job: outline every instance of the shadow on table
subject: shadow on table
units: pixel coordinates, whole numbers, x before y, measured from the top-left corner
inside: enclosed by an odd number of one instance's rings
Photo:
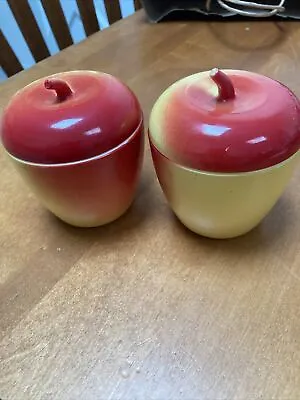
[[[232,49],[245,52],[255,49],[269,49],[277,46],[285,40],[289,22],[292,24],[296,21],[280,17],[265,18],[261,19],[248,18],[234,15],[225,17],[215,15],[211,16],[207,16],[193,11],[182,11],[178,12],[174,11],[163,19],[159,24],[184,21],[185,22],[206,22],[213,35],[223,44]],[[242,22],[245,24],[238,24],[235,26],[235,23]],[[253,29],[254,25],[257,32]],[[264,41],[261,37],[265,37]],[[267,21],[271,23],[266,24]]]
[[[246,24],[236,26],[232,24],[227,26],[223,23],[213,22],[209,24],[209,28],[214,36],[225,46],[231,49],[244,52],[249,52],[250,50],[267,49],[271,49],[278,46],[285,41],[287,35],[285,26],[281,25],[279,21],[275,21],[271,24],[263,25],[261,21],[253,26],[253,20]]]

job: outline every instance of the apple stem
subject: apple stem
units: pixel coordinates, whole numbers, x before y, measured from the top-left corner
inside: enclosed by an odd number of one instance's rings
[[[62,102],[64,101],[73,94],[73,92],[67,82],[64,81],[60,79],[52,78],[50,78],[45,80],[44,85],[46,89],[50,90],[54,90],[56,93],[58,102]]]
[[[233,100],[235,97],[235,90],[232,82],[228,76],[223,72],[217,68],[213,68],[210,73],[210,76],[214,82],[215,82],[218,87],[219,93],[218,97],[218,101],[224,101]]]

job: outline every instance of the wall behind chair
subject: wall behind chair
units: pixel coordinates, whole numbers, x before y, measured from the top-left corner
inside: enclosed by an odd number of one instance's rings
[[[20,61],[24,69],[31,67],[35,62],[10,9],[6,0],[0,0],[0,28],[4,34],[13,50]],[[27,0],[30,6],[38,24],[51,55],[57,53],[59,49],[53,34],[40,0]],[[77,5],[76,0],[60,0],[61,5],[70,28],[70,32],[74,42],[76,43],[86,38],[84,30]],[[100,28],[103,29],[109,26],[106,12],[103,0],[94,0],[94,3]],[[134,12],[134,0],[120,0],[121,8],[123,19]],[[6,75],[0,65],[0,82],[7,79]]]

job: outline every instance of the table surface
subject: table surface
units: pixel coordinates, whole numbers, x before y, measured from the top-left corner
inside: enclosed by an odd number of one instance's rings
[[[23,183],[1,151],[0,156],[1,181],[0,201],[0,399],[5,400],[42,400],[189,399],[299,399],[300,393],[300,223],[300,171],[296,173],[282,198],[260,226],[244,237],[226,241],[209,240],[192,234],[180,225],[169,210],[156,179],[147,145],[144,168],[136,201],[130,211],[118,221],[106,227],[85,230],[72,228],[60,222],[43,209]],[[280,80],[300,95],[300,24],[293,22],[168,22],[157,25],[148,24],[142,11],[17,75],[1,85],[0,107],[4,106],[13,92],[35,79],[55,72],[72,69],[96,69],[114,74],[129,84],[141,101],[147,121],[153,102],[167,86],[182,76],[215,67],[248,69]]]

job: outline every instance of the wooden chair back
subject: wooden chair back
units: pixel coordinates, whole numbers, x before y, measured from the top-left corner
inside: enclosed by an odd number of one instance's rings
[[[49,51],[27,0],[8,0],[9,6],[13,14],[27,44],[36,62],[40,61],[50,56]],[[59,0],[41,0],[43,7],[59,48],[61,50],[73,44],[73,42],[68,25]],[[8,42],[2,31],[0,29],[0,64],[7,76],[11,76],[24,69]],[[76,0],[86,35],[86,37],[100,30],[93,0]],[[104,0],[109,23],[111,24],[122,18],[119,0]],[[137,10],[141,8],[140,0],[134,0],[135,9]]]

